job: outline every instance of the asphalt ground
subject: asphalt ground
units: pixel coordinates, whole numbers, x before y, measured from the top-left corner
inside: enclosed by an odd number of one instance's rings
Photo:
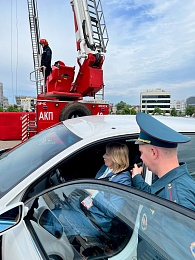
[[[0,139],[0,150],[3,149],[7,148],[11,148],[16,145],[20,143],[22,141],[20,140],[6,141],[1,141]]]

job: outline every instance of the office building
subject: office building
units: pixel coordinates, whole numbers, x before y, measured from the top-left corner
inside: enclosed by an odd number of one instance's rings
[[[9,105],[8,98],[7,97],[3,97],[3,109],[7,110],[5,109],[7,109]]]
[[[141,112],[152,114],[155,108],[156,107],[160,108],[160,109],[164,115],[170,115],[170,109],[171,97],[171,93],[163,90],[161,89],[150,89],[152,90],[148,90],[145,92],[141,92],[140,97],[140,102]]]
[[[184,100],[173,100],[171,103],[171,109],[175,108],[175,110],[179,113],[180,113],[184,114],[185,112],[186,105],[186,101]]]
[[[24,112],[25,111],[31,111],[34,106],[33,104],[35,103],[35,97],[19,96],[15,96],[16,102],[16,104],[18,108],[22,108]]]

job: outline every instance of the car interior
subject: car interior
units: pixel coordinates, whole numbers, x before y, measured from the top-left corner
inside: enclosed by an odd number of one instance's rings
[[[79,233],[70,236],[66,235],[63,242],[63,235],[60,239],[60,243],[62,246],[62,252],[64,243],[70,245],[73,251],[73,259],[82,259],[82,254],[85,259],[108,259],[110,254],[111,257],[117,256],[118,259],[123,259],[124,254],[133,255],[135,252],[129,253],[130,248],[135,248],[141,255],[139,259],[144,255],[148,256],[149,254],[154,255],[159,259],[166,259],[166,253],[161,250],[155,243],[155,241],[150,242],[148,236],[146,239],[142,231],[137,238],[136,229],[136,217],[139,216],[139,202],[133,201],[126,201],[125,208],[133,211],[131,217],[128,213],[124,213],[126,217],[119,212],[112,220],[112,226],[110,232],[103,232],[92,219],[90,219],[92,226],[93,226],[100,231],[99,236],[86,237]],[[78,179],[90,178],[94,179],[97,172],[103,164],[103,155],[105,152],[106,145],[110,142],[118,142],[125,143],[129,149],[129,160],[130,164],[129,169],[131,169],[135,163],[141,162],[139,148],[134,142],[137,136],[122,136],[114,138],[102,140],[98,142],[87,145],[73,154],[69,156],[59,163],[47,172],[31,186],[29,188],[23,198],[24,202],[44,190],[62,183]],[[26,217],[27,224],[29,222],[29,230],[34,229],[37,236],[35,240],[40,240],[40,245],[43,244],[44,238],[42,238],[42,233],[39,220],[37,217],[41,208],[35,200],[34,206],[33,204]],[[53,196],[48,204],[48,208],[51,209],[51,203],[58,205],[58,199],[54,196]],[[59,233],[54,231],[54,233],[50,232],[51,243],[55,242],[51,240],[58,237]],[[148,170],[144,165],[142,174],[144,179]],[[194,163],[189,163],[190,174],[194,169]],[[138,237],[138,241],[138,247],[135,246],[135,242]],[[67,233],[64,227],[64,233],[67,234]],[[56,223],[58,223],[58,219],[56,217]],[[60,258],[50,258],[53,259],[62,259]],[[149,247],[151,251],[147,251]],[[68,252],[71,252],[70,247]],[[50,211],[54,214],[53,210]]]
[[[23,202],[31,198],[40,192],[48,188],[53,187],[59,184],[77,179],[90,178],[94,179],[96,174],[103,164],[104,164],[103,157],[106,145],[110,142],[118,142],[125,143],[129,149],[129,169],[133,168],[134,163],[141,163],[140,154],[138,145],[135,145],[135,136],[127,138],[127,136],[122,136],[116,138],[101,140],[101,142],[88,145],[67,158],[44,175],[43,177],[36,181],[33,186],[30,186],[23,198]],[[90,260],[92,253],[96,255],[96,259],[105,259],[101,257],[105,255],[105,250],[111,251],[117,254],[126,246],[133,233],[134,227],[126,224],[127,220],[123,221],[121,217],[115,217],[112,221],[112,227],[110,232],[108,233],[101,231],[100,236],[101,242],[104,246],[103,250],[98,244],[97,239],[93,237],[86,239],[79,235],[68,239],[75,250],[82,247],[82,250],[86,256],[90,256]],[[27,221],[31,220],[35,221],[34,213],[37,207],[36,203],[31,208],[26,218]],[[98,229],[100,230],[100,228],[96,226],[96,223],[91,219],[92,224]]]
[[[135,247],[134,243],[131,242],[136,240],[135,235],[135,228],[136,218],[139,206],[138,201],[125,201],[124,209],[126,208],[128,219],[118,211],[117,214],[112,220],[111,230],[108,232],[103,232],[94,220],[90,218],[91,224],[91,229],[93,234],[93,228],[97,231],[96,235],[87,235],[83,233],[82,226],[80,229],[72,220],[70,209],[71,211],[70,205],[66,199],[62,201],[59,197],[60,191],[56,192],[54,190],[34,200],[31,209],[26,217],[26,223],[36,240],[39,244],[43,246],[47,254],[50,255],[52,246],[56,244],[56,237],[58,240],[58,249],[61,255],[68,255],[64,250],[63,244],[65,243],[69,253],[70,253],[72,247],[74,257],[72,259],[93,259],[108,259],[109,254],[112,257],[121,253],[127,246]],[[64,228],[64,235],[58,219],[60,215],[67,214],[67,209],[70,215],[68,221],[71,226],[71,235],[68,228],[67,230],[65,224]],[[45,216],[46,211],[47,212],[46,217],[43,218],[43,212]],[[131,209],[131,217],[129,214],[129,209]],[[43,207],[43,198],[45,205],[48,205]],[[36,232],[32,232],[33,228]],[[56,252],[54,248],[52,252]],[[48,240],[51,243],[48,245]],[[41,231],[43,227],[44,231],[42,231]],[[48,231],[48,235],[45,231]]]
[[[23,201],[31,198],[40,192],[46,189],[57,185],[61,183],[78,179],[89,178],[95,178],[96,174],[101,167],[104,163],[103,158],[104,153],[105,155],[105,149],[106,145],[110,142],[119,142],[123,143],[127,145],[129,149],[129,169],[133,168],[134,163],[141,163],[139,148],[135,143],[136,136],[129,136],[129,138],[126,136],[122,136],[110,139],[102,140],[98,143],[93,143],[79,150],[62,161],[34,183],[33,185],[29,187],[24,196]],[[143,167],[143,177],[145,177],[145,171],[146,173],[145,167]]]
[[[125,207],[133,209],[134,213],[126,218],[119,212],[116,217],[112,219],[112,226],[110,232],[103,232],[91,218],[90,220],[93,226],[100,231],[100,235],[97,237],[86,237],[79,234],[72,236],[63,235],[64,229],[62,233],[61,225],[50,204],[51,203],[58,205],[58,198],[52,197],[44,209],[40,206],[37,200],[32,203],[27,215],[25,218],[27,225],[34,235],[35,240],[38,241],[41,247],[45,238],[52,244],[55,244],[55,240],[60,240],[62,251],[65,244],[70,246],[68,249],[71,255],[71,250],[73,249],[73,259],[79,259],[83,253],[84,259],[108,259],[109,253],[113,258],[116,254],[118,258],[125,251],[130,248],[136,228],[135,229],[136,221],[135,217],[138,216],[139,208],[138,201],[127,201]],[[47,189],[52,188],[60,184],[66,183],[73,180],[84,179],[94,179],[96,174],[103,164],[104,164],[103,157],[106,145],[111,142],[118,142],[126,144],[129,149],[129,170],[133,167],[134,163],[141,163],[139,148],[134,142],[137,136],[130,135],[128,136],[119,136],[110,138],[89,144],[70,155],[47,171],[44,175],[35,182],[28,188],[23,197],[23,202],[30,200],[39,193]],[[194,175],[194,160],[192,163],[192,156],[187,155],[183,149],[184,145],[179,151],[180,158],[184,158],[184,154],[189,157],[186,160],[190,173]],[[139,245],[142,255],[145,254],[144,249],[150,247],[145,245],[149,240],[144,238],[144,234],[139,235]],[[49,230],[50,226],[44,221],[48,219],[48,215],[51,215],[48,209],[51,210],[53,220],[52,221],[52,226],[56,226],[56,230]],[[187,144],[188,150],[192,151],[195,139],[193,137],[191,143]],[[143,164],[143,170],[142,174],[144,179],[148,170]],[[164,252],[158,255],[159,259],[163,259]],[[48,259],[62,259],[55,256]],[[49,239],[47,233],[48,231],[50,234]],[[42,227],[46,231],[42,232]],[[154,244],[154,240],[150,243],[150,244]],[[158,248],[158,252],[162,251]],[[154,250],[153,245],[151,250]]]

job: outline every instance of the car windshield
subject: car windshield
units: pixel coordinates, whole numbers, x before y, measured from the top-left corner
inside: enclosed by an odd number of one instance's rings
[[[50,159],[65,149],[78,142],[81,138],[77,136],[68,129],[61,123],[44,131],[39,134],[32,137],[26,142],[22,144],[14,149],[8,152],[4,153],[0,156],[0,198],[34,171]]]

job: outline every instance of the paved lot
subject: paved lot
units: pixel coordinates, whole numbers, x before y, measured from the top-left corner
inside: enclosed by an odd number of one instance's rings
[[[10,148],[20,143],[22,141],[20,140],[6,141],[1,141],[0,139],[0,150],[6,148]]]

